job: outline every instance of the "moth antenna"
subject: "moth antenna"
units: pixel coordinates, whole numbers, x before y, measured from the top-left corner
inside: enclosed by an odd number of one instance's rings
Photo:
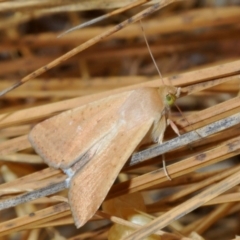
[[[159,69],[152,53],[148,42],[147,39],[146,35],[144,31],[143,25],[141,20],[140,19],[140,24],[143,35],[145,41],[150,55],[155,66],[162,81],[164,85],[165,85],[162,75]],[[170,181],[172,180],[167,171],[164,155],[162,157],[163,169],[165,174]],[[178,106],[178,105],[174,103],[174,104],[182,116],[187,122],[190,127],[191,125],[187,119],[186,119],[181,110]],[[194,130],[201,139],[203,137],[195,130]],[[188,146],[192,149],[191,145],[189,143]]]
[[[140,19],[140,24],[144,39],[148,49],[150,55],[155,66],[155,68],[156,68],[161,80],[163,81],[161,82],[165,85],[162,75],[158,67],[156,62],[149,45],[145,32],[143,26],[142,22]],[[171,181],[172,180],[168,173],[166,165],[165,158],[164,154],[162,154],[162,158],[163,170],[165,174],[169,181]]]
[[[157,70],[159,75],[162,80],[163,84],[165,84],[161,73],[157,65],[153,55],[152,53],[146,37],[143,26],[142,22],[140,19],[140,24],[143,35],[145,41],[149,52],[153,62]],[[182,116],[187,122],[190,127],[191,125],[187,119],[185,117],[181,110],[178,106],[178,105],[174,103],[174,104]],[[203,137],[195,130],[194,130],[201,139]],[[166,172],[166,168],[164,168],[165,174]],[[166,174],[168,178],[169,178],[168,174]]]
[[[165,85],[162,75],[158,67],[154,57],[151,50],[146,36],[144,30],[143,25],[141,20],[140,19],[140,24],[144,39],[148,49],[150,55],[154,64],[161,79],[164,85]]]
[[[143,4],[152,0],[139,0],[137,1],[127,5],[126,6],[119,9],[117,9],[109,13],[103,15],[91,20],[78,25],[68,30],[57,36],[57,38],[59,38],[71,32],[91,25],[101,21],[110,17],[118,14],[128,10],[135,7]]]

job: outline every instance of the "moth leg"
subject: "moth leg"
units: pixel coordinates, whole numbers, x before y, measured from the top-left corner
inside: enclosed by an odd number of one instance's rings
[[[167,120],[167,125],[170,125],[174,132],[175,132],[179,137],[180,135],[178,128],[174,123],[172,120],[168,119]],[[193,146],[192,148],[191,144],[187,144],[188,148],[191,150],[193,150]],[[199,136],[201,137],[198,133],[197,131],[196,131]]]
[[[153,141],[159,143],[157,144],[162,144],[165,131],[165,130],[167,126],[167,124],[165,116],[162,116],[159,121],[154,128],[152,136]]]
[[[161,132],[158,138],[158,141],[157,141],[159,145],[163,143],[164,132]]]
[[[165,116],[162,116],[154,132],[154,136],[158,135],[157,136],[157,140],[158,144],[162,144],[163,143],[163,139],[165,131],[167,125],[169,125],[169,121],[166,121],[166,120]],[[171,181],[172,180],[168,173],[166,166],[165,159],[165,157],[163,153],[162,155],[162,159],[163,169],[165,174],[168,179],[169,180]],[[155,136],[154,139],[156,139]]]
[[[167,121],[167,125],[170,125],[174,132],[179,136],[180,136],[180,134],[178,128],[174,122],[172,120],[168,118]]]
[[[169,181],[173,181],[172,180],[168,173],[165,160],[165,156],[166,155],[162,154],[162,158],[163,170],[165,174]],[[164,142],[162,140],[161,143],[158,144],[161,144]]]
[[[181,93],[181,87],[178,87],[177,90],[176,97],[179,98]]]
[[[169,181],[172,181],[172,179],[169,174],[167,170],[165,159],[165,155],[163,153],[162,155],[162,159],[163,169],[165,174]]]

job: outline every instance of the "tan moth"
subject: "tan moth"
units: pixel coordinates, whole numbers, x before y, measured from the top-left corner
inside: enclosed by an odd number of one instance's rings
[[[142,88],[117,94],[62,113],[38,124],[32,129],[29,135],[29,140],[36,151],[45,161],[50,166],[61,169],[68,174],[69,187],[70,187],[68,196],[69,202],[76,226],[80,227],[86,223],[95,213],[103,201],[121,169],[135,149],[141,144],[149,142],[162,142],[163,135],[167,125],[167,115],[169,108],[180,94],[180,88],[176,88],[171,86],[163,86],[158,89],[154,88]]]

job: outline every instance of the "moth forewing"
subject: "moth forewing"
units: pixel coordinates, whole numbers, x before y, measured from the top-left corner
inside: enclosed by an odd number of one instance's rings
[[[42,156],[45,162],[51,167],[66,169],[70,167],[78,160],[95,144],[108,133],[111,128],[113,128],[116,121],[118,108],[123,104],[131,93],[131,91],[114,95],[85,105],[62,113],[46,120],[35,126],[31,131],[29,135],[29,141],[37,153]]]
[[[75,223],[77,227],[84,225],[93,215],[97,210],[103,201],[121,169],[135,149],[144,142],[157,141],[162,138],[166,127],[166,109],[169,104],[168,96],[175,96],[177,92],[177,88],[169,86],[164,86],[159,89],[153,88],[141,88],[105,98],[100,101],[91,103],[71,111],[67,111],[61,114],[44,121],[33,128],[29,136],[30,141],[37,153],[42,156],[46,163],[52,166],[66,170],[70,169],[73,173],[73,177],[70,177],[69,203],[71,208]]]
[[[76,226],[80,227],[86,223],[95,213],[103,201],[121,169],[127,160],[149,130],[152,125],[154,120],[153,116],[150,116],[149,120],[145,121],[130,129],[126,128],[125,124],[120,126],[117,130],[117,132],[111,133],[114,136],[109,136],[108,140],[104,142],[105,146],[81,169],[75,174],[70,184],[69,197],[69,201]]]

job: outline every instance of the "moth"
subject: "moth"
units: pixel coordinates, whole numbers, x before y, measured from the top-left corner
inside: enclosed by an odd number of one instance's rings
[[[92,102],[80,107],[62,113],[46,120],[36,125],[31,131],[29,135],[29,140],[34,149],[44,160],[50,167],[61,169],[68,175],[68,187],[69,185],[68,200],[76,227],[78,228],[84,225],[94,214],[100,206],[119,173],[121,169],[134,151],[141,145],[150,142],[162,142],[164,133],[168,123],[168,115],[170,107],[180,95],[180,88],[165,85],[158,88],[140,88],[107,97],[97,101]]]

